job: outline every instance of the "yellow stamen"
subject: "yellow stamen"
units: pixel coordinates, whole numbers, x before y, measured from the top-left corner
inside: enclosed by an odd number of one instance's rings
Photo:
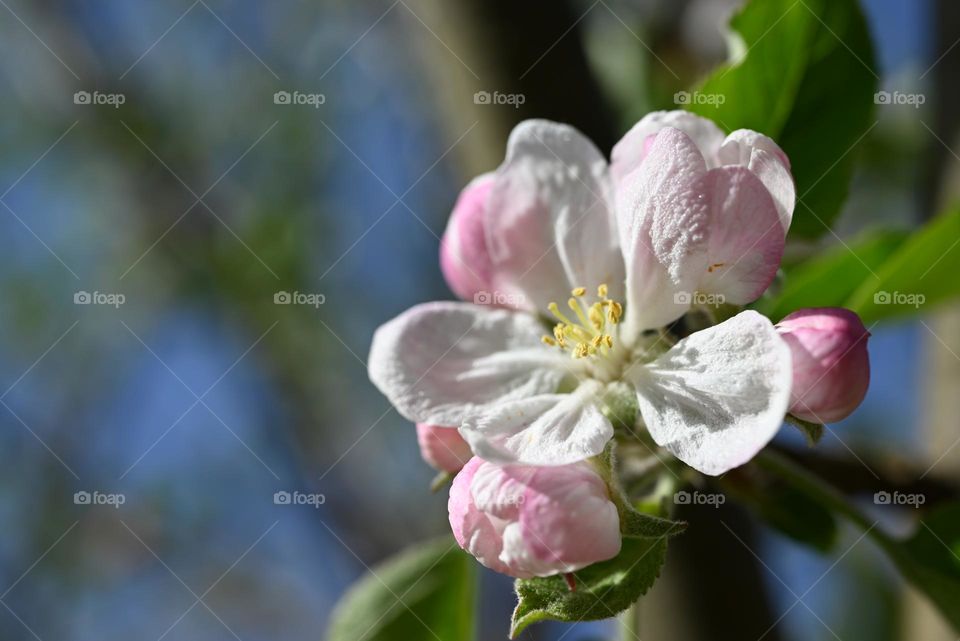
[[[585,298],[587,291],[585,287],[576,287],[571,290],[573,296],[566,301],[574,319],[563,313],[554,301],[548,305],[549,312],[559,321],[553,326],[553,336],[542,336],[543,343],[552,346],[558,346],[562,350],[566,350],[569,346],[572,357],[579,359],[596,355],[608,356],[613,346],[613,336],[606,331],[608,324],[617,324],[623,315],[623,308],[621,304],[608,298],[609,289],[606,284],[601,284],[596,289],[598,300],[588,305]]]
[[[565,326],[561,323],[562,324],[557,324],[554,328],[554,334],[557,344],[562,348],[564,348],[566,344],[565,340],[564,331]]]
[[[617,324],[622,316],[623,309],[621,304],[615,301],[611,301],[608,311],[608,319],[611,324]]]
[[[589,318],[592,325],[598,332],[602,332],[605,320],[604,315],[602,311],[602,307],[600,303],[596,303],[589,308],[588,313]]]
[[[570,298],[568,301],[568,305],[572,311],[574,311],[576,315],[579,320],[582,327],[587,328],[591,326],[580,306],[576,298]]]
[[[575,325],[575,323],[568,318],[560,311],[559,307],[556,302],[551,302],[548,306],[549,311],[557,318],[562,321],[568,325]]]

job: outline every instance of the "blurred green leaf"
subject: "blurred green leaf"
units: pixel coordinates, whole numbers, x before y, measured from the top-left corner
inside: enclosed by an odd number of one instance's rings
[[[328,641],[395,641],[399,639],[436,639],[440,641],[469,641],[474,638],[474,615],[476,591],[475,568],[476,562],[463,552],[450,536],[407,549],[374,568],[350,588],[340,601],[333,612],[327,637]]]
[[[879,231],[867,235],[852,243],[837,246],[798,265],[789,271],[782,291],[774,297],[761,299],[757,304],[758,309],[776,322],[796,310],[810,307],[843,306],[858,287],[869,280],[877,282],[875,275],[893,252],[901,246],[909,234],[902,231]]]
[[[932,306],[960,295],[960,206],[933,219],[923,228],[916,232],[879,266],[876,272],[878,278],[868,278],[851,294],[845,306],[857,312],[867,325],[879,320],[916,314],[921,310],[928,311]]]
[[[737,487],[735,494],[736,498],[753,509],[766,524],[799,543],[805,544],[825,553],[832,549],[837,540],[839,531],[837,521],[833,513],[827,507],[791,485],[780,483],[765,483],[761,485]]]
[[[516,589],[519,601],[512,618],[511,638],[514,638],[530,624],[545,620],[573,622],[610,618],[625,610],[645,594],[657,579],[666,554],[667,536],[656,538],[624,538],[621,551],[614,559],[592,565],[574,573],[575,587],[572,591],[562,576],[516,580]]]
[[[852,504],[850,500],[807,470],[768,448],[755,458],[756,464],[773,473],[795,490],[837,515],[842,515],[863,530],[892,560],[906,579],[929,598],[945,618],[960,634],[960,503],[956,502],[944,505],[922,517],[913,536],[905,540],[895,539],[878,527],[878,522],[864,514]]]
[[[872,118],[873,100],[877,79],[869,33],[857,0],[751,0],[731,19],[733,63],[717,69],[701,86],[700,93],[724,95],[723,104],[691,104],[688,108],[719,123],[729,131],[746,127],[774,137],[790,157],[799,199],[790,232],[792,236],[811,238],[822,235],[838,213],[847,193],[853,170],[854,148],[875,123]]]

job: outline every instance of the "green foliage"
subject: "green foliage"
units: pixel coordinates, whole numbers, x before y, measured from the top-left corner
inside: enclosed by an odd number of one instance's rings
[[[686,529],[686,523],[660,518],[634,509],[627,505],[620,508],[621,531],[624,537],[633,537],[654,538],[679,534]]]
[[[848,299],[846,306],[857,312],[868,326],[875,321],[906,316],[928,311],[935,305],[960,296],[960,206],[935,218],[899,246],[876,270],[876,275],[864,280]]]
[[[450,536],[439,539],[404,551],[374,568],[350,588],[338,604],[333,614],[327,637],[328,641],[395,641],[399,639],[435,639],[439,641],[469,641],[474,638],[474,612],[476,592],[475,561],[463,552]]]
[[[658,577],[666,555],[667,536],[655,538],[624,538],[621,552],[611,560],[595,564],[574,573],[575,589],[571,590],[562,576],[517,580],[516,589],[519,601],[514,613],[511,628],[511,638],[514,638],[530,624],[547,619],[574,622],[609,618],[627,609],[649,589]]]
[[[832,512],[824,505],[791,485],[779,481],[738,485],[729,490],[738,500],[755,511],[766,524],[794,540],[825,553],[830,551],[837,541],[839,530],[837,520]]]
[[[872,109],[877,80],[868,30],[857,0],[751,0],[731,21],[731,27],[739,39],[732,48],[733,62],[716,70],[702,85],[700,92],[724,96],[723,104],[691,104],[689,108],[731,130],[748,127],[773,137],[790,157],[799,199],[790,232],[793,237],[814,238],[826,232],[846,197],[853,170],[854,148],[873,126]]]
[[[927,596],[960,634],[960,503],[955,502],[943,506],[920,518],[913,537],[903,541],[895,539],[887,534],[872,520],[851,504],[848,499],[805,469],[774,452],[766,450],[755,459],[757,465],[775,475],[794,490],[837,515],[842,516],[863,530],[893,561],[905,578]]]
[[[894,251],[901,246],[908,236],[907,232],[895,231],[881,231],[868,234],[855,242],[836,246],[804,262],[788,271],[784,287],[778,295],[758,301],[757,308],[775,322],[798,309],[813,307],[844,306],[850,297],[861,285],[869,280],[876,282],[875,274]]]

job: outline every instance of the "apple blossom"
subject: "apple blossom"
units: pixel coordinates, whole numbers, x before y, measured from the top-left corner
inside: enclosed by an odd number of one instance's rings
[[[418,423],[416,426],[417,438],[421,456],[428,464],[438,470],[453,473],[459,471],[472,456],[470,447],[455,428]]]
[[[607,486],[597,473],[586,463],[552,467],[502,466],[473,457],[456,477],[451,487],[448,505],[450,524],[458,544],[490,569],[519,578],[527,578],[572,572],[593,563],[614,557],[620,551],[621,541],[619,515],[616,507],[610,500]]]
[[[613,173],[597,149],[574,128],[546,121],[525,121],[510,135],[506,160],[492,177],[482,218],[490,287],[521,303],[516,311],[454,302],[425,303],[411,309],[376,330],[368,365],[371,379],[407,419],[433,424],[458,426],[475,454],[493,462],[564,466],[601,453],[614,431],[605,413],[611,399],[630,398],[651,438],[685,463],[706,474],[720,474],[751,459],[778,431],[790,400],[791,352],[765,317],[751,310],[678,340],[663,328],[704,303],[747,304],[761,295],[778,270],[792,203],[774,197],[793,191],[789,172],[767,171],[771,162],[785,168],[784,156],[770,139],[748,131],[715,140],[699,135],[715,126],[698,116],[677,112],[637,133],[638,124],[618,145]],[[723,148],[736,163],[748,158],[747,164],[719,164]]]
[[[841,308],[813,308],[795,311],[778,323],[775,327],[791,350],[793,362],[793,379],[790,413],[801,419],[817,423],[832,423],[845,418],[857,408],[865,396],[869,383],[870,373],[867,340],[870,335],[855,312]]]

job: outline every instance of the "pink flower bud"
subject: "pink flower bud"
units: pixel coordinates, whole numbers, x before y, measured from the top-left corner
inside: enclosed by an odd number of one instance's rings
[[[460,435],[456,428],[417,423],[416,425],[417,437],[421,455],[424,461],[437,470],[453,473],[457,472],[472,458],[472,453],[468,444]]]
[[[463,189],[455,205],[442,240],[440,250],[440,266],[445,279],[453,292],[462,300],[472,301],[476,293],[492,289],[490,283],[492,269],[490,257],[487,248],[485,226],[486,205],[495,177],[489,172],[475,179]]]
[[[587,463],[546,467],[511,465],[500,466],[475,457],[460,472],[451,486],[448,508],[450,523],[457,542],[489,569],[520,578],[567,573],[613,557],[620,552],[621,540],[617,508],[610,500],[606,484]]]
[[[842,308],[815,308],[796,311],[783,319],[776,328],[791,350],[793,361],[793,378],[790,413],[804,420],[819,423],[832,423],[847,417],[862,402],[868,387],[870,374],[867,341],[869,334],[856,313]]]

